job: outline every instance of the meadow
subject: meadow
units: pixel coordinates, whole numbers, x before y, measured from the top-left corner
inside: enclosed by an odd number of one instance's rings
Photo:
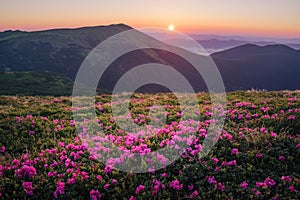
[[[209,95],[205,93],[198,93],[199,107],[191,107],[191,114],[199,119],[194,126],[186,127],[182,124],[193,124],[189,119],[182,119],[177,99],[171,94],[166,93],[156,94],[135,94],[131,97],[130,106],[131,114],[127,119],[139,125],[148,124],[152,120],[148,113],[154,105],[162,105],[165,109],[166,122],[161,128],[150,130],[151,134],[143,138],[120,129],[111,114],[111,96],[102,94],[96,97],[95,105],[98,117],[98,123],[105,131],[104,140],[110,141],[125,152],[135,152],[143,156],[163,147],[172,146],[180,133],[191,131],[196,133],[190,137],[185,135],[183,141],[187,143],[189,147],[184,151],[180,151],[180,157],[169,165],[158,170],[149,169],[149,173],[133,173],[120,171],[113,168],[116,163],[102,163],[89,150],[87,144],[83,143],[75,129],[75,123],[72,116],[72,102],[70,97],[36,96],[0,96],[0,199],[126,199],[130,200],[139,199],[300,199],[300,91],[280,91],[276,92],[256,91],[235,91],[227,94],[226,107],[212,107]],[[224,128],[218,135],[218,141],[205,157],[201,158],[202,142],[206,138],[211,116],[214,111],[225,118]],[[162,156],[157,156],[148,160],[148,162],[167,163],[166,158]],[[124,160],[120,159],[118,165],[126,164]],[[99,150],[106,150],[101,145]]]

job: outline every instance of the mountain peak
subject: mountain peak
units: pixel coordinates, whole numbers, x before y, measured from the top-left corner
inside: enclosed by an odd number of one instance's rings
[[[104,27],[111,28],[118,28],[122,30],[126,30],[133,29],[133,28],[123,23],[118,23],[116,24],[105,25],[87,26],[82,27],[68,28],[55,28],[43,30],[28,31],[18,30],[10,30],[0,31],[0,35],[6,35],[20,33],[24,33],[41,32],[49,31],[66,30],[74,30],[89,29],[106,28]]]
[[[272,50],[277,50],[275,51],[286,49],[291,50],[295,50],[295,49],[283,44],[273,44],[261,45],[249,43],[247,44],[242,45],[232,48],[233,49],[238,49],[236,50],[247,49],[251,49],[253,48],[259,50],[257,49]]]
[[[19,33],[24,32],[26,31],[16,30],[6,30],[2,32],[0,32],[1,33]]]
[[[89,26],[74,28],[69,28],[74,30],[78,29],[82,29],[95,28],[118,28],[127,29],[131,29],[133,28],[123,23],[119,23],[117,24],[103,25]]]
[[[236,59],[244,57],[255,56],[260,55],[264,55],[269,54],[267,55],[287,54],[291,54],[298,51],[288,46],[281,44],[270,44],[262,46],[255,44],[248,43],[250,44],[246,44],[242,45],[226,50],[219,52],[217,52],[210,55],[215,58],[230,59]]]

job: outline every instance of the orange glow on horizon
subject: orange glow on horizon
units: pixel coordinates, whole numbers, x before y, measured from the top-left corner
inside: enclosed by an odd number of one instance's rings
[[[71,28],[114,24],[123,23],[135,28],[150,27],[162,27],[166,28],[171,22],[176,26],[176,30],[183,33],[193,33],[243,35],[254,35],[288,37],[300,37],[300,13],[299,11],[300,1],[292,0],[288,0],[284,1],[280,0],[267,1],[255,0],[250,1],[228,0],[224,1],[208,0],[198,1],[200,0],[181,1],[165,0],[160,2],[144,0],[131,0],[126,4],[122,4],[116,1],[104,1],[94,0],[84,1],[80,0],[64,1],[55,0],[44,2],[45,1],[31,0],[24,1],[18,0],[12,0],[10,1],[3,1],[0,8],[0,31],[14,29],[30,31],[60,28]]]
[[[271,27],[265,26],[264,28],[260,27],[256,27],[238,26],[238,24],[229,26],[226,26],[222,24],[201,23],[201,26],[197,25],[190,23],[192,24],[186,24],[176,28],[177,31],[188,34],[214,34],[237,35],[246,35],[267,36],[290,37],[300,37],[300,26],[298,29],[294,28],[294,30],[287,30],[283,28],[277,27]],[[115,21],[117,22],[109,21],[105,23],[99,23],[95,21],[88,22],[87,20],[82,20],[82,22],[78,21],[74,22],[69,21],[67,22],[59,21],[61,22],[55,23],[50,21],[46,23],[32,23],[2,23],[0,26],[0,31],[11,30],[35,31],[51,29],[62,28],[74,28],[91,26],[95,26],[115,24],[123,23],[134,28],[153,27],[164,27],[166,23],[158,23],[150,22],[142,24],[143,23],[136,23],[130,24],[130,23]],[[174,25],[169,25],[168,28],[170,31],[175,29]]]

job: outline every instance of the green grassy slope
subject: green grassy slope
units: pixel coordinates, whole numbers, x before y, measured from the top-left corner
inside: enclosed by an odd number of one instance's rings
[[[73,85],[72,80],[64,76],[51,72],[0,72],[0,95],[54,95],[52,96],[71,95]]]

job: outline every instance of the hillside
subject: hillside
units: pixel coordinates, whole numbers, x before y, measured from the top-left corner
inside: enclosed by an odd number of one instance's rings
[[[209,39],[205,40],[197,40],[198,43],[206,49],[207,49],[208,52],[212,52],[212,53],[221,51],[236,47],[241,46],[247,44],[253,44],[261,46],[271,45],[278,44],[283,44],[289,47],[299,50],[300,48],[300,44],[296,43],[283,42],[263,41],[249,41],[245,40],[229,39],[222,39],[224,40],[218,39]]]
[[[0,71],[5,72],[16,72],[20,73],[29,72],[49,72],[61,75],[67,79],[74,81],[78,70],[81,64],[90,51],[100,43],[109,37],[132,28],[123,24],[116,24],[118,25],[88,27],[73,29],[57,29],[33,32],[11,31],[0,32]],[[279,90],[285,89],[292,90],[300,89],[300,82],[297,77],[300,72],[300,51],[283,45],[273,45],[259,46],[251,44],[247,44],[236,47],[216,53],[211,54],[221,73],[227,91],[254,89]],[[129,70],[136,66],[147,63],[159,63],[168,65],[173,67],[186,77],[196,91],[206,91],[207,89],[202,79],[197,76],[197,72],[193,68],[186,60],[172,53],[161,50],[153,49],[145,49],[131,52],[118,58],[116,61],[111,64],[100,81],[98,91],[108,93],[113,90],[114,86],[120,77]],[[2,84],[5,86],[6,90],[0,90],[0,94],[12,94],[12,90],[17,94],[27,94],[25,83],[22,89],[14,88],[14,84],[2,80]],[[140,89],[139,92],[162,92],[169,91],[157,85],[151,85]],[[145,36],[146,39],[152,42],[156,42],[163,46],[167,45],[149,37]],[[61,94],[70,94],[70,90],[64,89]],[[26,84],[34,84],[31,81]],[[44,94],[38,92],[35,94]]]
[[[71,95],[72,87],[73,89],[73,84],[72,80],[65,76],[52,72],[42,71],[44,72],[36,71],[30,72],[0,72],[0,94],[13,95],[19,94],[26,95],[51,95],[56,96],[67,95]]]
[[[0,71],[27,71],[46,70],[60,73],[72,78],[74,78],[79,67],[83,60],[94,47],[107,38],[118,33],[131,29],[130,27],[123,24],[119,24],[115,25],[105,26],[88,27],[73,29],[57,29],[32,32],[8,31],[0,33]]]
[[[110,104],[121,105],[123,101],[112,101],[110,95],[103,94],[95,97],[95,106],[99,124],[89,119],[90,106],[72,107],[74,99],[66,97],[1,96],[0,101],[0,199],[77,199],[90,199],[95,191],[104,199],[151,199],[155,200],[164,199],[180,200],[191,199],[299,199],[300,183],[300,134],[300,93],[287,91],[273,92],[238,92],[227,93],[226,109],[222,106],[212,107],[208,92],[197,94],[199,105],[188,104],[188,113],[184,120],[178,113],[183,110],[174,94],[134,94],[130,99],[130,117],[125,113],[118,115],[112,113]],[[152,109],[160,105],[167,117],[159,127],[144,126],[154,119]],[[119,127],[118,122],[112,119],[125,118],[129,121],[143,127],[147,130],[130,132]],[[209,127],[214,127],[211,113],[226,117],[223,130],[218,131]],[[208,138],[214,139],[218,140],[206,156],[202,156]],[[74,122],[74,110],[79,110],[84,123]],[[190,103],[190,94],[181,94],[185,102]],[[117,154],[111,147],[110,142],[120,150]],[[171,148],[170,154],[159,151],[165,148]],[[58,188],[64,188],[64,193],[57,193]],[[142,169],[150,173],[136,173]],[[87,143],[84,134],[90,135]],[[173,154],[178,154],[178,158],[172,159]],[[100,131],[92,132],[91,127]],[[182,149],[183,144],[187,145],[187,149]],[[95,156],[95,146],[98,152]]]
[[[288,89],[291,90],[295,90],[300,88],[300,82],[298,76],[300,72],[300,51],[283,45],[269,45],[261,47],[261,46],[247,44],[235,48],[212,54],[211,56],[217,65],[223,77],[227,90],[242,90],[254,88],[255,89],[280,90]]]
[[[75,81],[77,72],[81,64],[91,50],[107,38],[123,31],[132,29],[124,24],[94,27],[88,27],[76,29],[59,29],[34,32],[29,32],[11,31],[0,33],[0,71],[10,72],[47,71],[61,74]],[[120,57],[114,62],[109,67],[100,81],[98,90],[105,93],[112,91],[115,84],[124,73],[136,66],[148,63],[159,63],[172,66],[189,79],[196,91],[205,90],[205,84],[195,74],[195,69],[181,57],[165,51],[154,49],[135,50],[134,51]],[[169,90],[156,85],[152,85],[141,89],[141,92],[160,92]],[[147,40],[169,48],[174,48],[160,42],[149,36],[147,36],[140,32],[136,32]],[[23,90],[18,92],[23,94]],[[66,94],[71,93],[67,90]],[[0,93],[4,95],[9,93]],[[7,84],[9,90],[9,85]]]

